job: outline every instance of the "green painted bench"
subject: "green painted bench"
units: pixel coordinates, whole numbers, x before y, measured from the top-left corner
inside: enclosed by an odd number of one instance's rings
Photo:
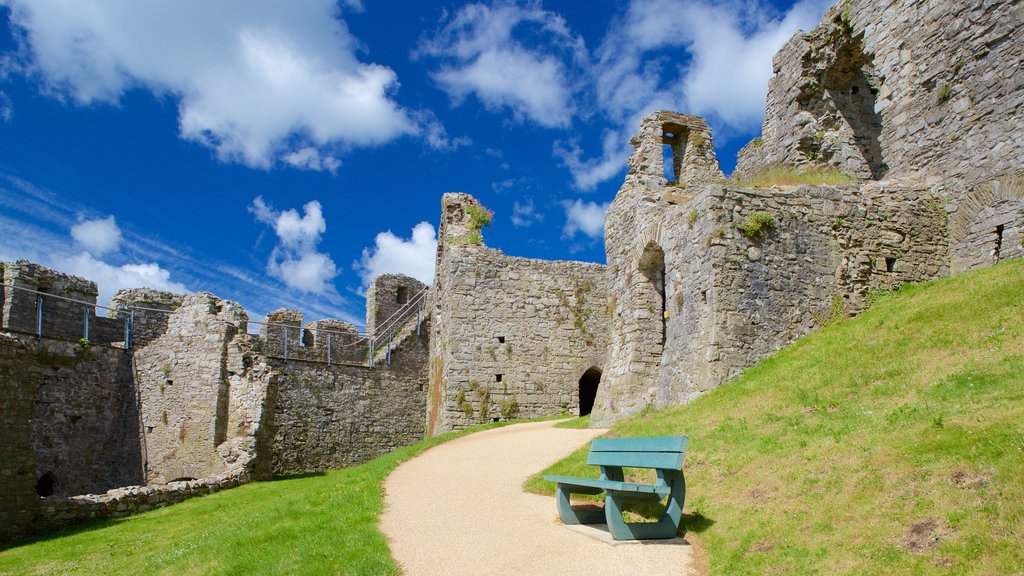
[[[606,521],[614,540],[666,539],[675,537],[679,527],[685,496],[685,479],[681,469],[688,440],[685,436],[601,438],[593,440],[586,463],[600,467],[601,473],[598,479],[545,475],[545,480],[557,483],[557,508],[564,524],[599,524]],[[668,500],[663,514],[657,522],[626,523],[622,515],[623,504],[641,502],[657,502],[667,496]],[[604,510],[574,509],[570,504],[570,494],[599,494],[605,492]],[[625,482],[623,468],[645,468],[656,470],[657,480],[652,484]]]

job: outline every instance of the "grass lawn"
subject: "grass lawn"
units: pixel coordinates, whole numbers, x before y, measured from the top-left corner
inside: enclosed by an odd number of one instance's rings
[[[883,298],[858,318],[836,324],[805,338],[687,406],[649,412],[615,425],[611,435],[625,436],[685,434],[690,438],[686,464],[688,491],[685,527],[699,538],[709,556],[712,575],[757,574],[1024,574],[1024,275],[1024,261],[1019,260],[924,285],[911,286]],[[597,476],[584,462],[587,447],[541,473]],[[527,489],[550,494],[555,487],[537,477],[527,483]]]
[[[123,519],[102,521],[47,535],[0,550],[0,574],[20,575],[123,574],[127,575],[272,574],[288,575],[303,574],[392,575],[400,572],[377,525],[382,508],[382,481],[398,464],[428,448],[452,438],[503,424],[491,424],[429,439],[355,467],[323,473],[250,484]]]

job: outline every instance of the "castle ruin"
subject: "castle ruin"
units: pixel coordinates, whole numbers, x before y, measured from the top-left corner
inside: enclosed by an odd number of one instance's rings
[[[295,309],[270,312],[258,335],[248,334],[248,314],[239,306],[206,293],[182,296],[140,289],[116,294],[109,319],[95,316],[96,284],[24,262],[6,263],[0,272],[0,540],[48,527],[145,510],[256,478],[351,465],[436,433],[494,420],[586,413],[599,425],[654,407],[685,403],[734,377],[761,359],[832,320],[864,310],[870,293],[1024,256],[1024,140],[1019,123],[1024,96],[1024,6],[999,0],[969,5],[897,0],[878,6],[863,0],[848,0],[833,7],[814,31],[795,35],[776,55],[762,135],[741,150],[733,181],[723,177],[703,118],[659,110],[644,119],[633,139],[626,178],[605,218],[606,265],[513,258],[485,245],[477,217],[483,209],[469,194],[443,195],[435,280],[430,288],[400,274],[377,277],[367,293],[367,332],[333,319],[307,323]],[[858,179],[836,186],[744,187],[736,180],[777,166],[793,168],[836,167]]]

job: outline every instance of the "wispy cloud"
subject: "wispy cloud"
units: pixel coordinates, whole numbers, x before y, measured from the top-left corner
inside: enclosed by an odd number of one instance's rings
[[[88,206],[71,201],[19,179],[0,173],[0,261],[26,259],[97,282],[100,292],[98,303],[104,306],[117,289],[145,286],[179,292],[204,290],[241,303],[254,321],[270,310],[285,307],[303,310],[307,319],[338,318],[362,325],[364,314],[361,303],[354,303],[335,293],[311,298],[304,292],[292,289],[283,283],[267,276],[262,270],[250,270],[218,261],[208,256],[162,242],[150,232],[139,233],[113,216],[103,216]],[[71,228],[82,221],[113,221],[122,237],[118,247],[100,256],[90,253],[71,236]]]
[[[524,202],[514,201],[513,206],[513,211],[510,217],[511,223],[516,227],[528,227],[535,223],[541,223],[544,219],[544,214],[536,209],[534,202],[532,198],[528,198]]]
[[[528,119],[546,127],[567,127],[574,114],[572,69],[580,64],[576,60],[587,56],[582,40],[571,33],[563,18],[541,8],[539,2],[524,5],[500,1],[489,5],[475,3],[460,7],[434,35],[423,39],[413,58],[432,57],[441,62],[431,75],[458,106],[469,95],[475,95],[487,109],[494,111],[510,110],[518,119]]]

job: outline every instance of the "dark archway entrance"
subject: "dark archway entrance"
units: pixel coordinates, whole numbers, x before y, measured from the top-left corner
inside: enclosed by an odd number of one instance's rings
[[[41,497],[48,497],[53,495],[55,491],[55,478],[52,473],[48,472],[40,477],[37,482],[35,488],[37,495]]]
[[[595,367],[591,367],[582,375],[579,381],[579,416],[589,415],[592,411],[601,377],[601,371]]]

